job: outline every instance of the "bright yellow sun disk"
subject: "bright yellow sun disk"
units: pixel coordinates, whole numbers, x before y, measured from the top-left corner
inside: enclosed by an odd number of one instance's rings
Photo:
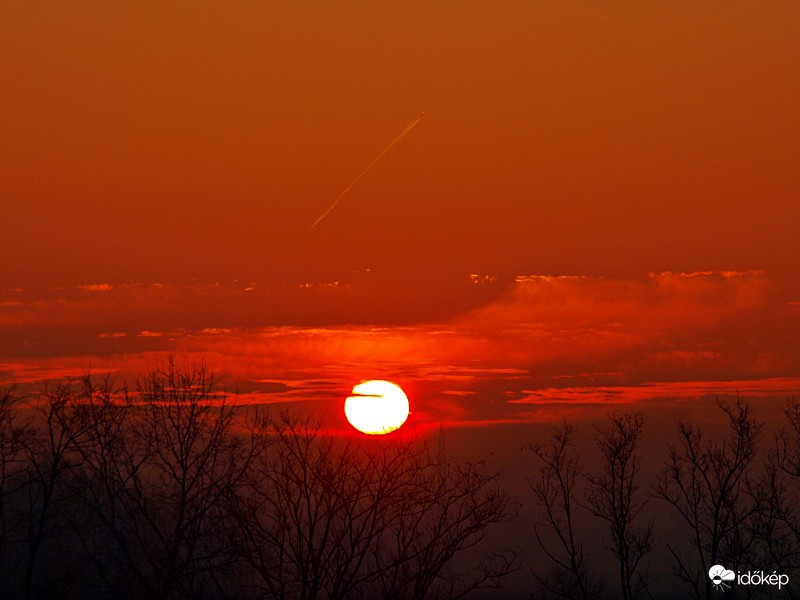
[[[409,412],[409,404],[407,396],[400,387],[391,382],[379,380],[361,382],[353,388],[352,393],[345,401],[344,409],[347,420],[358,430],[369,435],[381,435],[389,433],[399,428],[407,419]]]

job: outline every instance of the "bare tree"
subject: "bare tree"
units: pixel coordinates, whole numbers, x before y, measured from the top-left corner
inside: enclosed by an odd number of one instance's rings
[[[479,543],[488,527],[510,516],[508,499],[482,464],[438,464],[421,445],[394,438],[358,441],[332,437],[319,429],[287,418],[268,427],[267,419],[249,417],[214,386],[213,377],[202,367],[178,368],[172,359],[140,380],[135,393],[89,376],[53,385],[26,407],[25,420],[17,417],[12,393],[0,393],[0,534],[13,533],[14,556],[3,564],[14,568],[14,577],[2,590],[3,598],[244,598],[249,596],[281,598],[458,598],[471,590],[498,585],[518,564],[516,552],[491,554],[470,569],[455,571],[453,559]]]
[[[249,489],[233,497],[231,506],[239,525],[231,534],[241,554],[253,569],[254,587],[259,588],[270,598],[318,598],[325,592],[334,597],[344,596],[361,582],[365,550],[376,536],[380,525],[376,508],[387,494],[378,486],[370,487],[373,464],[359,466],[352,458],[352,448],[348,446],[341,450],[339,462],[335,461],[333,440],[320,434],[319,428],[285,418],[273,425],[273,435],[276,441],[270,453],[260,455],[252,472]],[[362,499],[372,499],[373,505],[362,506]]]
[[[775,447],[768,452],[764,473],[754,486],[752,494],[757,501],[758,513],[758,522],[757,533],[763,548],[763,564],[781,573],[793,576],[800,568],[800,404],[795,397],[790,397],[784,412],[788,426],[780,429],[775,438]],[[793,589],[787,588],[786,593],[792,598],[798,597],[798,593]]]
[[[534,576],[542,587],[545,597],[552,595],[560,598],[584,600],[597,597],[599,590],[590,583],[584,546],[578,539],[576,534],[575,513],[579,507],[576,497],[575,486],[581,473],[581,468],[574,441],[576,428],[565,420],[555,431],[548,445],[540,443],[529,444],[528,448],[539,460],[539,472],[537,476],[527,479],[541,514],[535,534],[540,547],[556,568],[544,576],[534,571]],[[557,549],[543,540],[538,527],[542,527],[555,536]]]
[[[458,571],[454,568],[454,557],[481,543],[489,526],[512,518],[509,499],[499,487],[496,474],[489,473],[483,462],[449,462],[444,469],[428,455],[426,448],[403,447],[400,456],[410,452],[412,469],[408,483],[404,487],[400,501],[390,505],[387,532],[374,554],[374,566],[379,576],[377,589],[380,593],[365,596],[401,600],[422,600],[426,598],[459,599],[476,589],[500,587],[509,573],[519,568],[519,552],[513,549],[485,554],[478,565]],[[400,469],[407,468],[407,458],[401,458]]]
[[[19,535],[22,524],[18,508],[25,500],[21,497],[25,490],[27,481],[26,460],[22,439],[26,435],[25,426],[17,417],[17,408],[19,401],[11,388],[0,389],[0,588],[8,589],[12,586],[10,580],[17,569],[16,558],[11,550]]]
[[[800,566],[800,483],[793,477],[782,471],[779,465],[780,459],[775,450],[771,448],[765,461],[763,472],[753,484],[749,492],[754,500],[756,509],[754,520],[755,544],[749,555],[753,563],[757,564],[765,571],[789,575],[793,579]],[[798,592],[788,586],[783,592],[790,598],[798,598]]]
[[[78,567],[68,561],[62,551],[69,533],[68,519],[71,508],[76,500],[75,492],[70,482],[81,469],[81,457],[77,447],[85,427],[71,410],[72,401],[80,392],[80,383],[72,379],[47,387],[41,397],[34,398],[31,403],[31,418],[20,431],[19,442],[24,452],[26,503],[22,510],[26,524],[20,545],[25,549],[24,565],[21,570],[23,595],[26,600],[46,594],[53,588],[52,583],[61,577],[61,584],[80,573]]]
[[[145,473],[151,456],[149,436],[143,434],[142,421],[145,409],[125,387],[116,390],[110,379],[98,383],[88,376],[83,379],[83,392],[71,407],[83,426],[83,435],[78,446],[82,459],[82,470],[73,483],[80,496],[80,505],[71,520],[75,535],[83,550],[84,559],[94,567],[96,589],[91,590],[95,597],[125,597],[155,595],[142,546],[147,530],[147,523],[140,507],[146,502],[149,489]],[[151,511],[157,511],[159,506],[153,505]]]
[[[690,585],[696,599],[712,598],[712,584],[707,574],[710,567],[722,563],[726,568],[736,570],[746,565],[756,539],[756,521],[758,517],[758,504],[750,492],[754,478],[752,470],[762,426],[752,415],[749,404],[738,397],[734,405],[718,402],[728,421],[729,435],[721,441],[706,440],[698,428],[683,422],[678,425],[679,445],[669,447],[669,461],[656,486],[656,494],[672,505],[688,526],[691,534],[692,551],[687,556],[670,546],[678,576]]]
[[[509,517],[509,502],[497,485],[495,476],[487,473],[480,465],[454,465],[444,470],[420,445],[395,438],[371,440],[336,439],[308,421],[299,421],[285,416],[272,426],[273,446],[259,457],[250,488],[232,498],[232,510],[240,525],[230,533],[251,568],[251,583],[264,597],[277,599],[368,598],[379,597],[389,599],[458,598],[470,590],[499,583],[506,574],[517,567],[516,554],[493,556],[476,569],[457,574],[450,569],[453,558],[482,539],[486,528]]]
[[[84,519],[77,528],[87,555],[93,558],[108,591],[117,597],[123,594],[139,598],[200,598],[223,594],[219,580],[235,559],[226,543],[224,499],[242,479],[264,438],[238,431],[237,410],[224,394],[215,390],[213,377],[201,366],[179,369],[171,358],[163,368],[155,368],[138,386],[138,393],[130,397],[124,390],[115,392],[107,386],[89,389],[76,413],[83,424],[81,439]]]
[[[638,526],[634,523],[647,503],[647,497],[643,498],[639,490],[638,478],[641,462],[637,453],[645,420],[643,412],[611,414],[607,428],[597,430],[596,443],[602,458],[601,471],[586,475],[588,505],[593,514],[604,522],[611,536],[612,542],[610,548],[616,559],[619,567],[619,581],[621,597],[625,600],[632,600],[647,590],[647,576],[641,562],[653,547],[652,540],[653,520]]]

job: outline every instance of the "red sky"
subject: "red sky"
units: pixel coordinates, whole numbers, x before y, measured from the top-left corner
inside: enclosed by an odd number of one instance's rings
[[[341,421],[341,404],[353,385],[364,379],[389,379],[402,385],[410,395],[416,425],[484,425],[549,421],[562,418],[594,419],[612,409],[692,404],[718,396],[742,394],[749,398],[784,399],[800,390],[800,302],[788,299],[776,281],[764,272],[707,272],[687,274],[666,272],[635,278],[521,276],[486,301],[455,316],[407,323],[377,324],[358,321],[360,303],[369,300],[369,286],[306,286],[244,289],[231,286],[99,285],[59,290],[56,300],[22,291],[10,292],[3,299],[0,386],[16,383],[29,390],[57,378],[93,370],[98,374],[113,371],[118,379],[131,381],[174,352],[181,362],[203,361],[218,374],[220,384],[246,403],[287,404],[335,425]],[[284,322],[270,309],[291,302],[319,315],[332,310],[351,324]],[[657,426],[672,428],[674,418]],[[492,281],[470,286],[494,286]]]
[[[486,460],[521,507],[520,517],[499,530],[499,544],[534,549],[534,515],[525,480],[535,468],[526,444],[545,441],[562,418],[577,423],[579,452],[592,469],[594,428],[613,410],[645,410],[647,420],[641,446],[643,491],[661,471],[679,418],[701,426],[707,439],[720,436],[726,423],[714,401],[742,395],[767,424],[762,451],[772,442],[787,396],[800,394],[800,2],[789,0],[582,0],[224,1],[48,2],[4,0],[0,13],[0,389],[13,384],[22,396],[63,378],[91,371],[131,383],[173,353],[181,365],[201,360],[240,401],[319,418],[330,432],[351,432],[343,417],[343,400],[361,379],[391,379],[407,390],[412,413],[398,434],[434,439],[444,423],[449,458]],[[426,117],[368,173],[315,230],[309,226],[412,119],[424,111]],[[673,515],[655,512],[664,571],[672,561],[662,543],[676,532]],[[502,594],[530,595],[528,563]]]
[[[797,278],[796,242],[800,169],[800,6],[795,2],[521,2],[271,2],[3,3],[0,16],[1,193],[5,228],[0,240],[0,281],[6,288],[90,283],[258,280],[274,278],[337,279],[368,267],[387,280],[412,278],[423,286],[452,273],[641,276],[652,271],[765,269],[782,278]],[[427,118],[382,161],[313,233],[307,226],[407,123],[423,110]]]
[[[364,376],[395,377],[419,397],[418,419],[476,423],[535,419],[574,407],[635,400],[687,399],[738,391],[782,397],[800,388],[800,262],[796,261],[800,203],[800,3],[775,1],[677,2],[442,2],[424,2],[3,3],[0,9],[0,197],[3,226],[0,249],[0,382],[34,384],[91,366],[132,374],[168,351],[206,360],[249,400],[312,401],[323,413]],[[422,110],[427,116],[363,178],[316,229],[309,226],[397,134]]]

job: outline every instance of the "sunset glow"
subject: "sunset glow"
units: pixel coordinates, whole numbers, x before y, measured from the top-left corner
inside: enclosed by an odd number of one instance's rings
[[[277,421],[262,441],[267,449],[280,437],[285,452],[266,451],[253,481],[282,483],[270,470],[321,475],[339,451],[392,483],[392,447],[421,443],[441,484],[465,461],[480,466],[524,508],[505,534],[532,560],[547,564],[526,496],[539,467],[526,449],[547,448],[555,427],[574,425],[575,471],[584,485],[598,462],[597,435],[614,415],[634,415],[641,449],[640,490],[650,490],[691,425],[721,448],[730,427],[722,407],[747,401],[772,446],[787,422],[787,402],[800,396],[800,44],[800,1],[734,0],[723,2],[584,1],[426,2],[78,2],[0,2],[0,206],[0,532],[0,584],[7,595],[3,564],[30,589],[8,597],[62,596],[60,587],[38,582],[64,550],[31,538],[35,532],[82,531],[21,518],[18,504],[52,496],[62,505],[37,507],[37,514],[85,516],[69,489],[6,500],[5,491],[43,471],[26,467],[3,485],[3,473],[26,463],[13,452],[48,459],[45,431],[35,444],[24,426],[45,399],[95,380],[129,404],[130,432],[137,432],[146,375],[163,364],[204,371],[213,387],[204,408],[236,407],[229,421],[239,435],[255,422]],[[133,588],[104,596],[196,595],[218,580],[252,582],[172,554],[124,577]],[[510,594],[479,578],[486,595],[453,595],[471,600],[577,597],[572,587],[540,591],[530,576],[534,565],[508,562],[518,568]],[[121,565],[125,548],[64,572],[74,597],[96,597],[93,583],[73,590],[86,571]],[[376,594],[336,586],[317,590],[273,587],[316,597],[423,597],[416,591]],[[145,581],[169,561],[203,568],[168,588]],[[364,476],[338,488],[337,515],[359,515],[360,501],[345,502],[348,488],[374,489]],[[653,576],[707,574],[709,569],[676,569],[664,539]],[[598,530],[571,547],[587,549],[586,566],[607,564]],[[100,447],[125,452],[151,448],[132,433]],[[308,442],[317,466],[280,463]],[[122,489],[90,484],[79,472],[64,479],[89,491]],[[254,488],[246,494],[255,509],[277,499]],[[64,456],[89,465],[88,450],[80,446]],[[285,548],[299,556],[320,556],[328,551]],[[97,539],[126,541],[134,528]],[[652,597],[687,597],[678,590],[657,591]],[[103,400],[112,421],[118,413],[110,395]],[[758,556],[779,555],[782,548],[760,548]],[[790,561],[800,566],[800,535]],[[653,512],[655,528],[672,522]],[[235,542],[263,551],[256,539]],[[580,574],[583,563],[562,558]],[[281,571],[268,561],[264,576]]]
[[[379,380],[373,380],[360,383],[353,388],[352,395],[345,400],[344,409],[347,419],[351,425],[361,432],[372,435],[383,435],[396,430],[404,424],[409,414],[409,402],[407,396],[399,386],[391,382]]]

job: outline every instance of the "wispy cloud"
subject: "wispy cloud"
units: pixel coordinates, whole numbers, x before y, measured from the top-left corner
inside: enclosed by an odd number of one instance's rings
[[[398,380],[414,399],[414,411],[419,419],[473,422],[539,419],[559,407],[606,406],[670,398],[680,400],[736,391],[748,394],[787,394],[795,392],[800,374],[800,332],[796,325],[799,310],[776,293],[774,282],[763,272],[707,272],[699,273],[657,273],[638,279],[522,276],[493,302],[451,318],[403,326],[321,326],[285,325],[257,327],[235,325],[217,316],[220,303],[225,304],[234,292],[203,287],[191,291],[194,326],[187,326],[185,320],[171,321],[172,308],[154,319],[158,306],[183,303],[189,287],[120,285],[102,293],[65,298],[65,306],[22,297],[23,306],[8,309],[25,320],[6,315],[2,370],[31,383],[64,373],[77,374],[102,356],[104,364],[130,378],[173,351],[187,360],[203,360],[216,371],[228,390],[239,389],[243,401],[266,404],[307,402],[318,410],[336,413],[339,401],[362,379],[379,378]],[[243,296],[266,293],[261,289],[235,292]]]
[[[106,292],[111,291],[115,287],[113,285],[106,283],[97,283],[93,284],[86,284],[78,286],[82,290],[90,292]]]

